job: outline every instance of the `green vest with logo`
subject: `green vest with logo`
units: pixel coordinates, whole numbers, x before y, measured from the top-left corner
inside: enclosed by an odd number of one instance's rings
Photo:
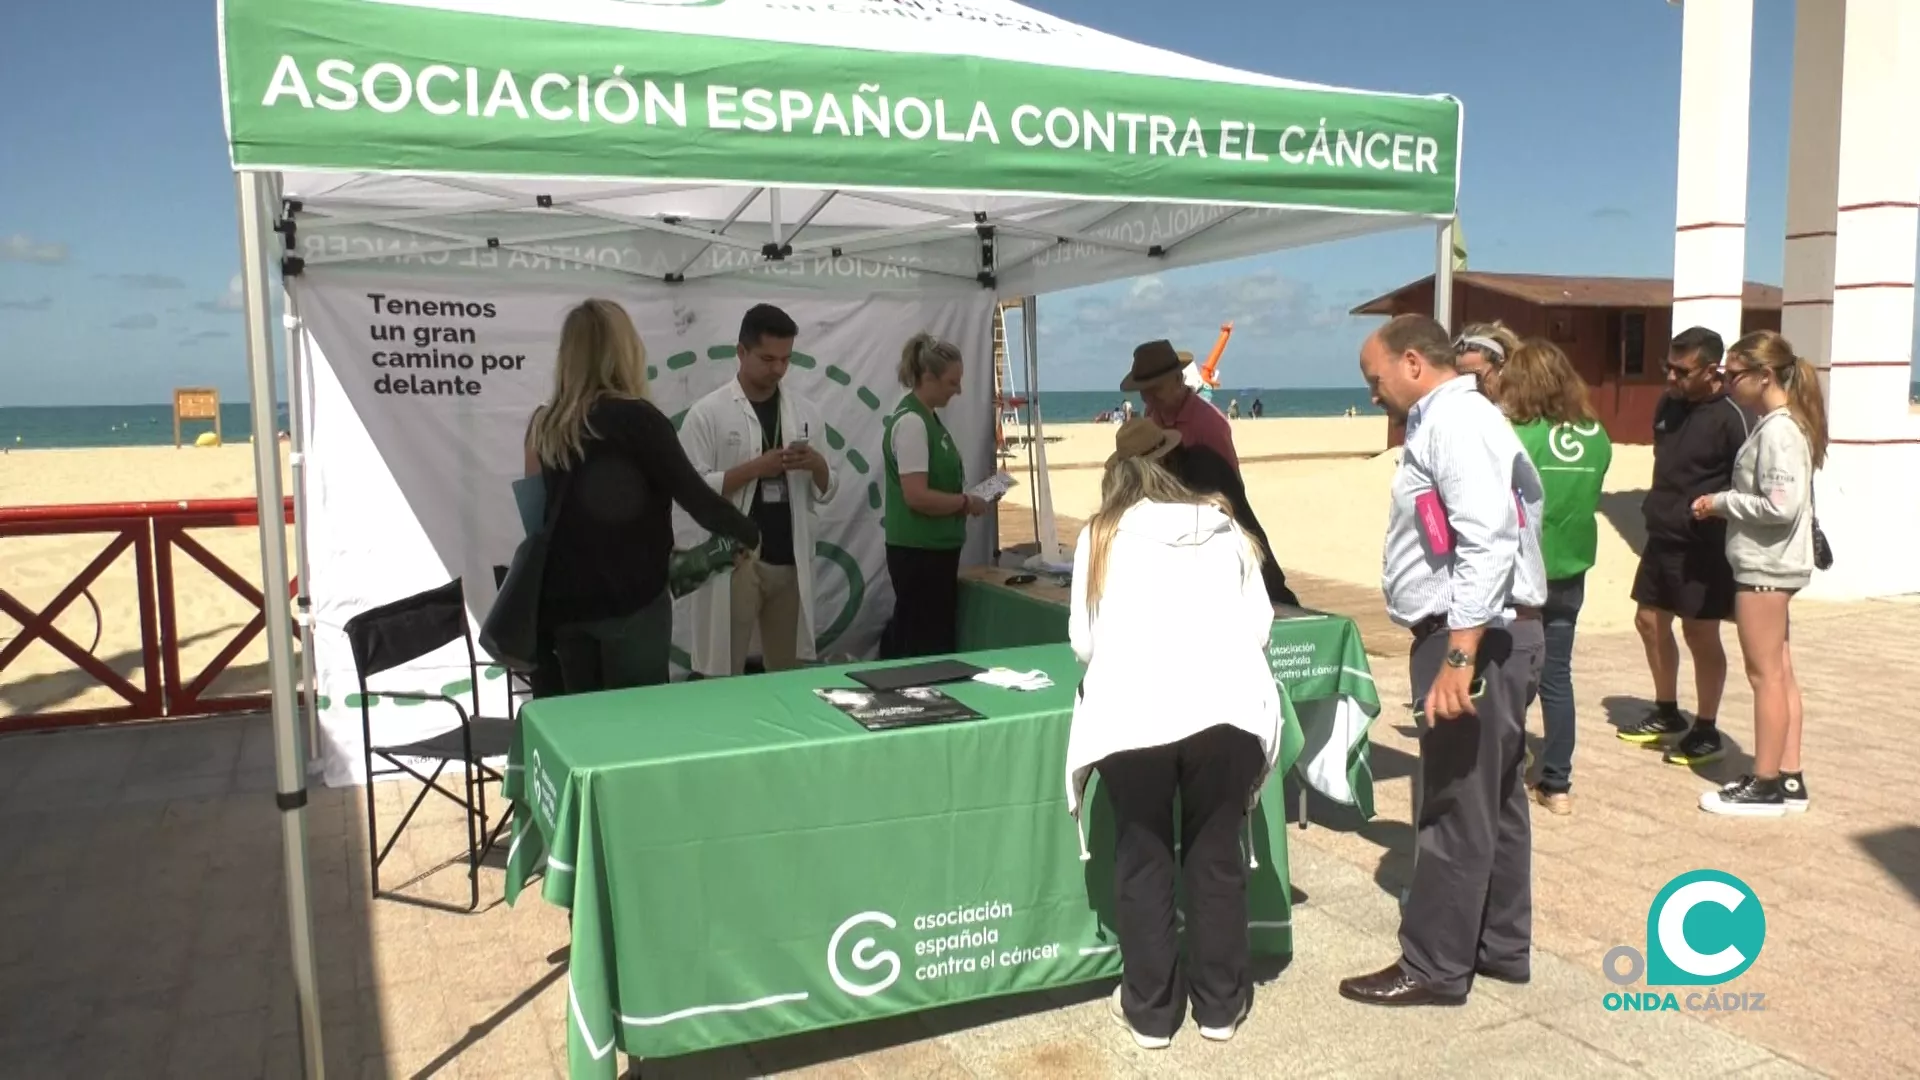
[[[884,524],[886,542],[895,546],[936,550],[957,550],[965,544],[966,515],[932,517],[918,513],[908,507],[901,484],[899,467],[893,445],[894,423],[908,413],[918,414],[925,424],[928,441],[927,487],[933,492],[963,493],[965,483],[964,464],[955,443],[939,418],[912,393],[908,393],[884,423],[883,452],[886,476]]]

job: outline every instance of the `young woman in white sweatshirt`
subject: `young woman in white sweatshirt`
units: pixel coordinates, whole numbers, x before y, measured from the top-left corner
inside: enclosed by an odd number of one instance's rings
[[[1726,551],[1736,585],[1735,620],[1755,703],[1754,773],[1700,798],[1701,808],[1714,813],[1747,816],[1774,816],[1807,809],[1807,791],[1801,769],[1802,696],[1793,669],[1789,639],[1789,607],[1792,596],[1809,583],[1814,567],[1813,474],[1824,462],[1827,439],[1824,403],[1816,372],[1779,333],[1760,331],[1742,337],[1727,352],[1721,368],[1730,396],[1760,418],[1736,458],[1731,490],[1698,498],[1692,510],[1696,518],[1720,517],[1728,521]]]
[[[1087,775],[1096,768],[1116,821],[1115,900],[1124,978],[1112,1001],[1113,1013],[1143,1049],[1165,1048],[1183,1021],[1189,998],[1203,1038],[1230,1040],[1252,1005],[1246,888],[1251,854],[1241,848],[1242,830],[1278,753],[1282,719],[1280,696],[1266,654],[1274,614],[1261,573],[1264,552],[1238,527],[1222,497],[1195,495],[1150,459],[1132,457],[1108,461],[1099,510],[1077,540],[1072,588],[1069,638],[1086,671],[1077,696],[1067,754],[1069,808],[1078,818]],[[1182,961],[1175,919],[1175,795],[1179,798],[1187,957]]]

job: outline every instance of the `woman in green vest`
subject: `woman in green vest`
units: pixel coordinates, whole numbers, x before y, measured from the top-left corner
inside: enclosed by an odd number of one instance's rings
[[[886,477],[884,520],[888,568],[895,596],[895,607],[881,638],[881,657],[888,660],[955,652],[960,551],[966,539],[967,519],[986,513],[987,502],[965,493],[964,467],[958,448],[936,412],[960,393],[964,367],[958,348],[922,332],[904,345],[897,376],[908,392],[884,423],[883,449]]]
[[[1539,688],[1545,738],[1535,799],[1549,811],[1562,816],[1571,812],[1570,787],[1576,723],[1570,666],[1576,622],[1584,597],[1584,575],[1596,562],[1598,503],[1612,456],[1611,440],[1591,407],[1587,386],[1566,355],[1550,341],[1533,337],[1511,352],[1499,369],[1496,398],[1541,477],[1544,489],[1541,542],[1549,592],[1542,611],[1547,647]]]

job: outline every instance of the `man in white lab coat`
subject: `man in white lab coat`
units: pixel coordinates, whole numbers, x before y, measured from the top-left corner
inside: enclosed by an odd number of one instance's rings
[[[799,329],[780,308],[761,303],[743,317],[738,342],[738,376],[693,405],[684,418],[679,437],[690,460],[713,488],[759,524],[763,538],[760,552],[728,574],[717,575],[692,596],[692,670],[703,678],[743,673],[754,630],[758,628],[764,665],[767,671],[789,670],[815,658],[812,520],[817,507],[831,500],[838,485],[817,443],[826,427],[814,404],[782,383]],[[702,543],[708,536],[679,512],[683,535]]]

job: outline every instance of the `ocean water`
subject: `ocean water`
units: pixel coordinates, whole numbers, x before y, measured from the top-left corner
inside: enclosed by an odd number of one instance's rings
[[[141,446],[165,446],[173,444],[171,404],[116,406],[0,407],[0,446],[9,449]],[[1243,418],[1257,396],[1262,401],[1268,417],[1340,416],[1351,406],[1364,412],[1375,412],[1364,389],[1338,390],[1249,389],[1216,392],[1215,401],[1224,410],[1235,396],[1240,397]],[[1091,422],[1103,411],[1117,408],[1125,396],[1116,391],[1043,391],[1040,400],[1042,418],[1049,423]],[[222,435],[228,443],[244,443],[251,434],[250,406],[244,403],[222,403]],[[183,423],[181,439],[185,445],[214,427],[210,421]],[[278,429],[289,430],[286,406],[278,408]]]
[[[0,407],[0,449],[138,446],[164,446],[173,443],[170,404],[117,406]],[[1251,388],[1215,391],[1214,402],[1224,410],[1237,396],[1244,419],[1256,398],[1264,404],[1266,417],[1331,417],[1344,415],[1351,408],[1366,416],[1379,414],[1364,388],[1342,389]],[[1041,416],[1048,423],[1088,422],[1120,406],[1127,396],[1116,391],[1041,391]],[[228,442],[245,442],[251,433],[250,409],[246,402],[222,404],[222,433]],[[201,433],[212,430],[212,422],[187,422],[182,425],[182,443],[189,443]],[[284,403],[277,410],[277,428],[287,430],[290,425]],[[1920,380],[1911,385],[1912,400],[1920,402]]]
[[[28,449],[173,445],[172,404],[100,406],[0,407],[0,449]],[[226,443],[245,443],[252,433],[250,404],[225,402],[221,407],[221,434]],[[181,443],[189,446],[201,433],[214,431],[213,421],[182,421]],[[285,404],[277,408],[279,430],[291,428]]]

